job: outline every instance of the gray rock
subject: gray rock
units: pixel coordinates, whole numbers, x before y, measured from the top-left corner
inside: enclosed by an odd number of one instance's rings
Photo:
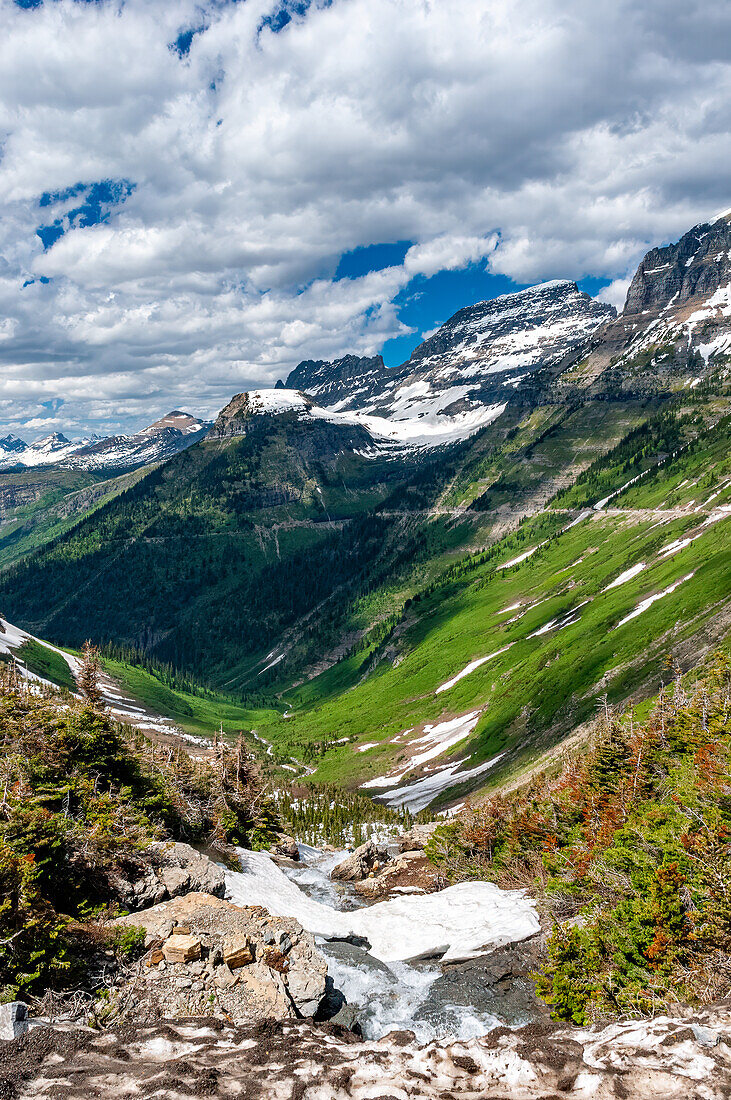
[[[274,844],[272,850],[274,854],[291,860],[296,862],[300,862],[300,856],[298,844],[291,836],[284,835]]]
[[[111,884],[119,899],[131,910],[138,910],[190,892],[204,892],[220,898],[224,896],[225,890],[224,870],[205,855],[184,843],[169,841],[153,842],[142,854],[137,877],[129,880],[121,877]]]
[[[398,838],[399,850],[403,852],[419,850],[423,850],[425,843],[430,839],[434,832],[439,826],[445,823],[442,821],[434,821],[423,824],[416,824],[407,832]]]
[[[381,866],[390,859],[386,847],[377,845],[371,838],[357,848],[344,860],[332,870],[330,876],[333,881],[360,881],[367,877],[377,866]]]
[[[0,1006],[0,1040],[12,1040],[26,1033],[28,1029],[27,1006],[23,1002],[13,1001]]]

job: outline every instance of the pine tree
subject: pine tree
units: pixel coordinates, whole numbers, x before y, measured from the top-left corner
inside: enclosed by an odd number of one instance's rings
[[[94,709],[102,709],[103,697],[99,684],[100,667],[99,653],[97,648],[87,639],[82,648],[82,662],[77,678],[77,683],[82,695],[88,704]]]

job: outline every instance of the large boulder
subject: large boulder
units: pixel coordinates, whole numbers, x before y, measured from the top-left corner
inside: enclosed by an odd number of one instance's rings
[[[208,857],[185,843],[170,841],[159,841],[151,844],[141,853],[139,861],[127,870],[126,876],[121,874],[110,884],[119,900],[129,909],[136,910],[194,891],[207,893],[222,899],[225,892],[225,870]]]
[[[383,846],[378,845],[370,839],[357,848],[344,860],[331,871],[330,876],[332,880],[354,882],[361,881],[381,868],[390,858],[387,849]]]
[[[135,1018],[195,1016],[219,1012],[242,1024],[265,1018],[313,1018],[327,989],[327,963],[315,945],[314,937],[292,918],[272,917],[262,906],[243,907],[205,893],[190,893],[118,919],[117,924],[145,928],[147,955],[141,968],[142,982],[137,979]]]
[[[417,894],[432,893],[439,889],[439,881],[436,869],[429,861],[423,850],[416,849],[402,852],[389,861],[378,872],[362,881],[354,883],[355,892],[366,899],[377,900],[401,894]]]
[[[423,850],[427,841],[429,840],[437,828],[444,824],[444,821],[434,821],[422,824],[415,824],[410,830],[403,834],[398,838],[399,850],[403,852],[418,850]]]

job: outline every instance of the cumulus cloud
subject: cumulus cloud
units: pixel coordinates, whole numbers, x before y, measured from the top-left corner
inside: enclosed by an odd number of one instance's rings
[[[611,281],[602,297],[618,303],[629,272],[648,246],[677,236],[730,202],[731,9],[712,0],[579,1],[575,0],[317,0],[276,34],[276,0],[131,0],[90,4],[59,0],[30,9],[0,0],[0,135],[0,418],[14,429],[41,414],[41,402],[62,398],[64,430],[120,430],[178,406],[211,415],[238,389],[273,383],[302,358],[379,351],[386,340],[407,333],[396,300],[413,279],[478,263],[520,282],[595,274]],[[402,264],[353,279],[335,279],[339,257],[360,246],[411,241]],[[74,187],[115,180],[110,201],[94,215],[78,212],[85,198]],[[172,47],[181,32],[194,29],[188,52]],[[44,241],[36,233],[40,226],[57,227]]]

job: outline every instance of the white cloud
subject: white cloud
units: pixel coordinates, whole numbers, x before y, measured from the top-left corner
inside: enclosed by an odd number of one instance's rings
[[[31,10],[0,0],[0,133],[4,135],[0,174],[0,415],[8,426],[39,415],[39,402],[62,396],[66,429],[130,426],[179,404],[210,415],[237,389],[274,382],[301,358],[376,352],[388,338],[407,332],[392,301],[412,278],[479,262],[520,282],[592,274],[612,280],[602,297],[617,304],[627,276],[645,249],[728,206],[731,13],[727,6],[672,0],[587,5],[583,0],[336,0],[317,3],[277,35],[261,25],[275,0],[236,3],[151,0],[90,4],[61,0]],[[101,225],[71,229],[45,253],[35,230],[74,209],[76,198],[40,209],[40,194],[102,179],[130,180],[136,189]],[[402,265],[358,279],[332,281],[340,255],[360,245],[413,240]],[[181,29],[205,24],[184,59],[168,47]]]

